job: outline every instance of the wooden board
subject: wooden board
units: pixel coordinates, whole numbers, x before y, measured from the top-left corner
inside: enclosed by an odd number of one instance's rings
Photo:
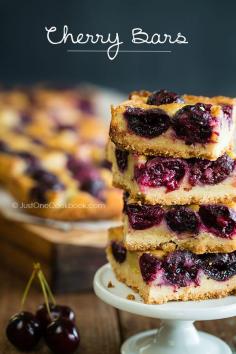
[[[130,314],[126,312],[118,311],[102,302],[92,292],[85,292],[80,294],[66,294],[56,296],[56,300],[60,304],[70,305],[75,312],[77,319],[77,323],[81,336],[81,345],[76,354],[119,354],[121,345],[123,341],[132,335],[144,330],[156,328],[160,326],[160,321]],[[20,354],[7,340],[4,334],[7,323],[10,317],[19,310],[21,296],[25,285],[23,281],[12,274],[4,271],[0,269],[0,334],[0,354]],[[213,321],[197,322],[196,326],[200,329],[218,336],[227,342],[235,354],[236,346],[235,332],[236,322],[236,317],[228,319]],[[36,289],[32,289],[27,300],[25,309],[34,312],[38,306],[43,302],[42,294]],[[32,354],[49,354],[51,353],[42,341],[39,347],[32,351]]]
[[[62,231],[39,226],[10,221],[0,216],[0,263],[21,276],[27,279],[32,269],[32,264],[39,261],[45,273],[54,292],[65,292],[87,290],[92,289],[92,284],[93,276],[97,268],[106,262],[104,248],[107,241],[107,231],[76,230],[68,231]]]

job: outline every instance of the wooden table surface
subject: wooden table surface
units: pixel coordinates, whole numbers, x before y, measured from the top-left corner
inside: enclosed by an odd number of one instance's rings
[[[120,353],[120,347],[122,342],[131,335],[143,330],[155,328],[160,325],[160,321],[149,319],[119,311],[105,304],[101,301],[91,292],[89,293],[73,294],[61,295],[57,296],[57,302],[71,306],[76,311],[77,319],[77,323],[80,330],[81,338],[81,346],[77,353],[86,354],[116,354]],[[5,330],[6,324],[10,316],[19,310],[19,305],[21,297],[25,284],[19,279],[11,273],[5,272],[5,270],[0,270],[0,331],[1,335],[0,342],[0,354],[14,354],[18,352],[7,342],[5,335]],[[229,344],[232,349],[236,350],[236,317],[224,320],[210,321],[196,323],[197,328],[219,336]],[[43,300],[41,293],[36,289],[32,289],[26,305],[28,310],[34,311]],[[43,354],[49,353],[49,350],[43,345],[34,353]]]

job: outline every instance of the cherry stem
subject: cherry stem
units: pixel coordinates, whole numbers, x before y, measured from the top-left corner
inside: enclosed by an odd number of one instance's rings
[[[39,270],[37,275],[41,286],[44,297],[44,299],[47,311],[48,311],[49,318],[51,318],[50,306],[49,305],[48,296],[44,281],[42,274],[41,268],[40,270]]]
[[[49,285],[46,279],[39,263],[35,263],[33,271],[27,284],[22,297],[21,304],[21,310],[23,310],[25,302],[32,284],[33,280],[34,280],[36,275],[37,275],[40,285],[41,286],[45,302],[49,317],[51,318],[51,314],[50,310],[49,299],[55,306],[56,302],[55,299],[53,295]]]
[[[40,268],[40,264],[39,263],[35,263],[34,266],[34,268],[29,280],[26,286],[22,297],[21,304],[21,310],[23,310],[25,303],[27,297],[33,281]]]
[[[41,271],[40,270],[41,277],[44,283],[44,285],[48,294],[49,297],[51,301],[55,306],[56,304],[56,302],[51,290],[49,285],[43,272]]]

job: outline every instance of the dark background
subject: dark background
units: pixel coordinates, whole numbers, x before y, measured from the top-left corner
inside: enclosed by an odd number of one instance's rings
[[[181,93],[185,92],[209,95],[221,94],[230,95],[236,95],[236,76],[235,72],[236,58],[236,1],[232,0],[199,1],[150,0],[135,1],[131,0],[121,1],[102,0],[98,1],[84,0],[50,1],[20,0],[0,0],[0,81],[6,85],[19,84],[28,84],[44,81],[62,84],[76,84],[82,82],[89,82],[118,89],[122,91],[129,91],[143,88],[152,90],[162,88],[172,89]],[[189,45],[178,45],[171,48],[150,47],[149,49],[172,49],[172,53],[150,53],[130,54],[122,53],[113,61],[109,61],[105,53],[69,53],[65,50],[68,46],[53,46],[48,43],[44,26],[57,26],[60,30],[67,23],[72,33],[99,33],[103,34],[119,32],[121,40],[126,42],[122,49],[129,49],[133,48],[130,40],[132,27],[140,27],[148,33],[168,33],[174,35],[179,32],[183,33],[189,41]]]

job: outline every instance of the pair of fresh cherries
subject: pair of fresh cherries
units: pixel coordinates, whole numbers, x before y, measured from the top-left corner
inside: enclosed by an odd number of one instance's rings
[[[75,313],[70,307],[56,304],[54,298],[49,290],[49,297],[54,301],[49,303],[46,295],[47,302],[39,306],[35,314],[27,311],[22,311],[13,315],[10,319],[6,329],[6,334],[9,341],[20,351],[30,351],[36,348],[42,338],[43,338],[51,351],[56,354],[73,354],[77,349],[80,342],[80,335],[75,323]],[[46,282],[45,278],[43,278],[43,289],[49,289],[48,284]],[[30,286],[27,285],[23,298],[25,300],[27,294]],[[42,272],[40,269],[41,274],[42,276]],[[32,281],[30,281],[31,286]]]

